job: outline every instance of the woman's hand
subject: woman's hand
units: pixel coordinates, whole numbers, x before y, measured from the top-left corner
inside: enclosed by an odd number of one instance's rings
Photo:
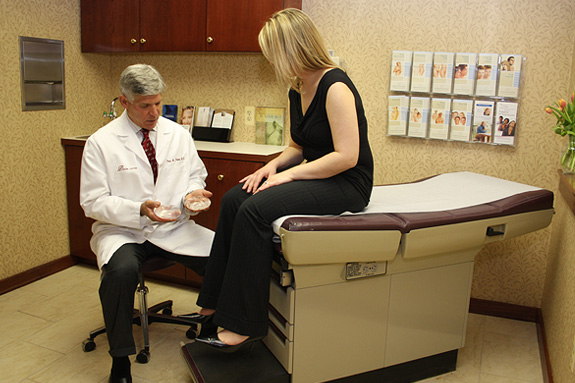
[[[255,193],[259,188],[261,183],[264,178],[266,178],[268,183],[271,177],[276,174],[277,170],[275,166],[270,162],[264,166],[253,173],[245,177],[238,182],[244,183],[242,189],[246,190],[247,193]]]
[[[267,180],[263,182],[259,188],[254,192],[254,194],[261,191],[269,188],[275,186],[290,182],[294,180],[291,176],[291,174],[288,170],[283,172],[277,173],[267,178]]]

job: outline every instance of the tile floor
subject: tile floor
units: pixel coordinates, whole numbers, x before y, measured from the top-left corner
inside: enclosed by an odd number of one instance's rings
[[[81,350],[81,343],[88,333],[102,324],[98,295],[99,273],[94,268],[78,265],[0,296],[0,368],[0,382],[45,383],[107,383],[110,365],[105,334],[96,338],[97,348],[93,352],[85,353]],[[457,371],[430,379],[423,382],[456,383],[543,383],[537,337],[536,324],[471,314],[469,318],[466,345],[459,353]],[[192,383],[188,369],[180,353],[179,343],[186,340],[185,333],[187,327],[155,323],[150,328],[152,355],[151,361],[145,366],[132,362],[133,383]],[[150,305],[166,299],[174,300],[174,314],[196,310],[195,303],[196,294],[183,287],[148,281]],[[134,326],[134,332],[137,344],[142,344],[140,327]]]

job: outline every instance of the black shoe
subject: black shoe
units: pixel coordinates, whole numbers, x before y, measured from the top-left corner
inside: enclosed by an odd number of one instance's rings
[[[250,337],[240,343],[236,345],[230,345],[225,343],[218,338],[217,334],[213,335],[215,336],[201,337],[196,338],[196,341],[206,344],[219,350],[223,352],[230,353],[236,352],[246,346],[253,347],[255,342],[264,338],[262,337]]]
[[[204,315],[197,313],[193,313],[189,314],[179,315],[178,318],[182,318],[190,321],[197,324],[205,324],[209,322],[213,319],[213,314],[211,315]]]
[[[111,374],[109,379],[109,383],[132,383],[132,379],[131,375],[123,376],[115,376],[112,374]]]

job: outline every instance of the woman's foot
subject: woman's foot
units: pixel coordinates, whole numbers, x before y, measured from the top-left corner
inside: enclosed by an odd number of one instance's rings
[[[225,329],[218,333],[218,337],[221,341],[227,345],[232,346],[238,345],[239,344],[245,341],[249,338],[249,336],[238,334]]]
[[[263,338],[264,337],[252,337],[235,333],[228,330],[223,330],[222,332],[206,337],[200,337],[196,338],[196,341],[204,343],[221,351],[230,353],[235,352],[247,346],[251,349],[255,342]]]
[[[194,323],[199,324],[206,324],[212,321],[213,315],[215,312],[215,310],[202,308],[198,313],[194,313],[181,315],[178,317],[181,318],[189,320]]]

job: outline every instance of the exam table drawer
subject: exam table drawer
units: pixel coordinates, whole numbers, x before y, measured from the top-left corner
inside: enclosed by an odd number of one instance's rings
[[[288,323],[292,324],[294,323],[295,307],[295,292],[293,288],[289,287],[285,288],[280,286],[272,279],[270,283],[270,294],[269,303]]]
[[[273,325],[271,325],[267,335],[263,340],[264,343],[273,354],[283,367],[289,374],[293,374],[293,349],[294,347],[293,342],[286,339],[282,336],[277,333],[277,328],[276,330]]]

